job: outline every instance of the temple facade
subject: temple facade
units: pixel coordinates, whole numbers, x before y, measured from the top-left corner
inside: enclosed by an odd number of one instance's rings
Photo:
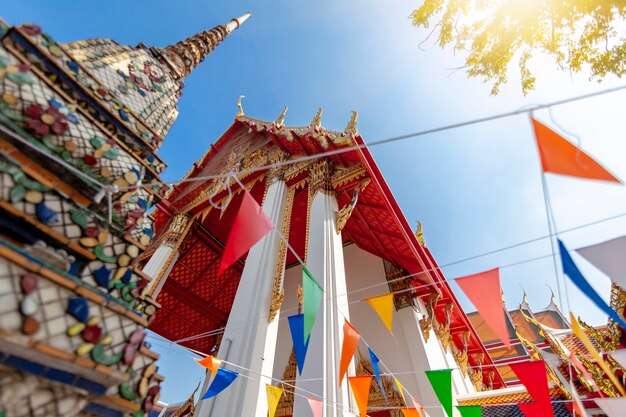
[[[60,44],[34,24],[12,27],[0,21],[0,417],[43,416],[145,416],[159,400],[162,378],[157,371],[157,356],[144,341],[145,333],[160,305],[146,293],[152,279],[135,266],[154,236],[154,225],[147,212],[163,197],[167,189],[159,178],[166,165],[156,153],[177,116],[177,103],[182,91],[184,77],[229,34],[251,15],[247,15],[166,48],[121,45],[110,39],[96,39]]]

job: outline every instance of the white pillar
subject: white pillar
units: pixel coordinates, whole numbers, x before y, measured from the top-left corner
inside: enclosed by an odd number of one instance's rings
[[[310,209],[307,250],[307,268],[324,290],[321,308],[311,334],[306,360],[302,374],[296,377],[297,394],[315,397],[301,390],[306,390],[324,398],[324,417],[354,416],[348,412],[350,404],[347,375],[339,389],[338,385],[340,358],[343,336],[344,317],[349,319],[345,272],[341,234],[337,234],[335,229],[337,206],[336,197],[324,190],[315,193]],[[311,417],[312,413],[307,399],[295,395],[293,415],[299,417]],[[354,375],[354,364],[351,364],[348,374]]]
[[[142,271],[152,278],[146,291],[153,299],[156,299],[163,287],[180,254],[177,250],[185,236],[191,225],[192,220],[190,215],[186,213],[179,213],[174,216],[168,229],[160,244],[148,261]]]
[[[268,412],[267,408],[265,383],[270,383],[270,378],[259,378],[260,373],[271,377],[276,342],[278,319],[268,324],[268,317],[277,261],[279,257],[279,245],[281,238],[281,226],[285,210],[288,188],[284,181],[279,180],[272,183],[268,188],[263,206],[264,212],[276,227],[255,245],[249,252],[223,338],[231,341],[227,361],[251,370],[251,372],[225,364],[226,368],[250,377],[240,376],[231,386],[211,400],[202,401],[197,416],[202,417],[238,417],[245,416],[266,417]],[[225,346],[221,344],[217,357],[223,359]]]

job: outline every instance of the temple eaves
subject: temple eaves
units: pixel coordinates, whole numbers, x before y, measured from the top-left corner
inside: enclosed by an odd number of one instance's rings
[[[202,32],[160,50],[176,74],[178,79],[188,76],[195,67],[206,58],[207,55],[233,31],[239,28],[253,13],[248,12],[242,16],[234,19],[224,25],[217,26],[210,30]]]

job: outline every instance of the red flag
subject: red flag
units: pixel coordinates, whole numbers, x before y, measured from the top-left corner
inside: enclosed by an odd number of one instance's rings
[[[359,411],[360,417],[366,417],[369,397],[369,393],[371,381],[372,376],[367,375],[363,376],[348,377],[348,380],[357,404]]]
[[[455,281],[477,309],[479,314],[507,347],[511,346],[502,299],[499,274],[499,268],[476,274],[458,278]]]
[[[622,182],[616,178],[590,156],[570,142],[546,126],[536,120],[531,118],[537,143],[539,150],[543,172],[546,172],[589,179],[602,180],[620,183]]]
[[[312,398],[308,398],[308,401],[312,411],[314,417],[322,417],[323,415],[323,402],[319,400]]]
[[[550,394],[548,386],[546,367],[544,361],[536,361],[532,362],[527,362],[510,364],[511,368],[526,388],[534,402],[527,404],[518,404],[519,408],[523,411],[526,417],[554,417]]]
[[[344,336],[342,346],[342,350],[340,359],[340,363],[339,386],[341,386],[341,383],[351,361],[357,348],[358,342],[360,338],[359,332],[346,320],[344,323]]]
[[[221,261],[218,273],[219,276],[229,267],[243,255],[256,243],[268,233],[274,226],[258,204],[246,189],[244,192],[243,199],[228,238]]]

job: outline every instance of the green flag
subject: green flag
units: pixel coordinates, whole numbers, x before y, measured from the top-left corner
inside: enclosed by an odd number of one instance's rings
[[[436,370],[426,371],[426,374],[441,404],[449,417],[453,417],[452,392],[452,381],[451,377],[452,369],[445,369],[443,370]]]
[[[323,290],[307,269],[305,266],[303,269],[303,292],[304,298],[303,303],[304,325],[304,343],[306,344],[309,338],[318,313],[323,293]]]
[[[457,406],[457,408],[463,417],[482,417],[482,415],[481,406],[477,405],[479,406]]]

